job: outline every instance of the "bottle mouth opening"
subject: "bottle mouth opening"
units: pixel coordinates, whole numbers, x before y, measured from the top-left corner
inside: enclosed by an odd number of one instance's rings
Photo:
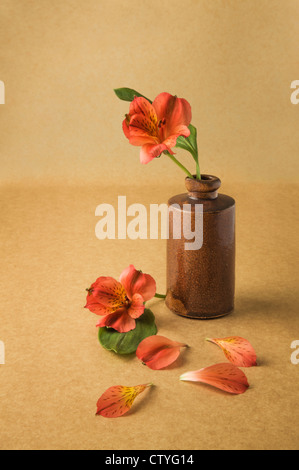
[[[202,175],[202,180],[207,181],[213,181],[219,178],[217,178],[217,177],[209,175]]]
[[[187,176],[186,181],[186,187],[191,197],[203,198],[208,199],[213,199],[217,198],[218,192],[217,192],[221,185],[221,182],[219,178],[213,175],[202,174],[202,180],[197,180],[195,175],[193,179]]]
[[[197,175],[193,175],[193,178],[188,177],[185,179],[191,182],[198,183],[206,182],[219,181],[220,181],[218,177],[212,175],[202,174],[201,176],[201,180],[198,180],[196,176]]]

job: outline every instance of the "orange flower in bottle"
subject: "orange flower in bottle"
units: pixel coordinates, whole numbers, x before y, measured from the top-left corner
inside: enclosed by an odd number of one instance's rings
[[[158,95],[152,104],[145,98],[136,96],[130,105],[129,113],[123,122],[123,130],[130,143],[135,146],[141,146],[140,157],[141,163],[146,164],[166,151],[173,155],[174,153],[170,148],[175,147],[178,136],[189,137],[190,133],[188,126],[190,125],[192,116],[190,104],[184,99],[177,98],[177,97],[165,92]]]

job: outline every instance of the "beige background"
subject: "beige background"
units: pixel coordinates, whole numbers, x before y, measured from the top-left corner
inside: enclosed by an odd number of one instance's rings
[[[298,448],[299,428],[298,398],[299,366],[291,365],[291,342],[299,338],[298,300],[298,193],[299,107],[290,103],[290,83],[299,78],[299,0],[145,0],[132,3],[118,0],[2,0],[0,7],[0,78],[6,85],[6,104],[0,106],[1,260],[0,288],[1,304],[0,340],[6,343],[6,364],[0,366],[0,449],[55,449],[243,449]],[[202,171],[220,176],[223,182],[222,191],[237,198],[237,283],[235,312],[225,319],[208,322],[189,321],[171,314],[162,301],[151,301],[160,333],[192,346],[170,370],[154,372],[144,368],[134,357],[120,358],[101,349],[97,343],[96,317],[82,308],[85,300],[84,289],[100,275],[118,276],[130,262],[156,278],[160,293],[165,291],[165,241],[98,241],[94,234],[96,205],[105,202],[116,204],[118,195],[127,195],[128,203],[139,202],[145,204],[166,202],[169,197],[184,190],[183,173],[164,157],[146,166],[139,165],[139,149],[130,146],[121,132],[121,121],[129,106],[114,96],[113,87],[131,86],[152,99],[163,90],[188,99],[193,108],[193,123],[198,129]],[[234,334],[249,338],[258,352],[260,367],[246,371],[252,388],[242,397],[233,397],[206,387],[177,381],[181,373],[223,361],[222,352],[203,340],[208,336],[225,336]],[[150,381],[156,384],[127,417],[111,420],[94,417],[96,401],[107,387],[118,384],[133,385]],[[192,158],[179,150],[176,155],[192,170]]]

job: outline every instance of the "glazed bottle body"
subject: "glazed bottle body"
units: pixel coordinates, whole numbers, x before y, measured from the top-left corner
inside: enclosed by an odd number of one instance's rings
[[[221,183],[218,178],[208,175],[203,175],[201,181],[186,179],[188,193],[176,196],[169,200],[169,206],[175,207],[177,211],[181,211],[181,217],[174,217],[170,215],[169,224],[169,239],[167,243],[167,290],[166,305],[175,313],[192,318],[204,319],[221,317],[232,311],[234,307],[235,279],[235,200],[228,196],[217,193]],[[195,227],[196,207],[198,203],[202,205],[202,218],[203,242],[201,248],[196,250],[186,250],[186,243],[191,242],[183,237],[176,239],[174,234],[178,232],[177,224],[181,223],[181,231],[183,235],[184,213],[189,212],[193,231]]]

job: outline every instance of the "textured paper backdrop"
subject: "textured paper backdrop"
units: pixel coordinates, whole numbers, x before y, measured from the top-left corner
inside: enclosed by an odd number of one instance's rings
[[[49,449],[243,449],[298,448],[299,428],[298,400],[299,366],[291,364],[291,342],[299,338],[298,297],[298,194],[299,106],[291,105],[291,82],[299,78],[299,0],[251,0],[145,0],[133,3],[116,0],[2,0],[0,7],[0,78],[6,86],[6,104],[0,106],[0,177],[1,209],[0,340],[6,344],[6,365],[0,365],[0,449]],[[104,202],[116,204],[118,195],[127,195],[128,203],[163,203],[171,196],[184,191],[184,175],[165,157],[144,166],[139,165],[139,149],[130,146],[121,132],[121,121],[129,106],[114,96],[113,87],[131,86],[152,99],[163,90],[187,99],[193,108],[193,123],[198,129],[202,171],[219,176],[223,180],[222,190],[237,200],[237,284],[235,313],[221,320],[204,322],[188,320],[173,315],[160,300],[151,301],[160,333],[192,346],[170,370],[152,372],[132,357],[122,359],[101,349],[97,341],[96,316],[83,309],[86,288],[100,275],[118,276],[130,262],[156,278],[160,293],[165,291],[165,242],[149,240],[98,241],[94,235],[96,206]],[[180,373],[224,361],[221,351],[204,341],[205,337],[234,335],[248,337],[258,352],[260,367],[246,371],[252,388],[239,398],[202,386],[178,382]],[[114,421],[94,416],[97,398],[112,384],[134,385],[150,381],[157,386],[139,399],[129,416]],[[192,159],[181,150],[176,155],[192,169]]]
[[[257,180],[295,179],[298,172],[298,108],[290,103],[291,82],[298,79],[299,5],[298,0],[213,0],[144,0],[137,2],[93,0],[2,0],[0,37],[1,57],[1,78],[7,87],[7,106],[1,110],[1,180],[47,177],[64,180],[111,181],[128,173],[143,181],[155,181],[157,172],[178,180],[177,170],[166,158],[142,169],[138,164],[138,150],[130,148],[120,131],[120,120],[127,111],[127,104],[119,102],[113,95],[112,88],[127,86],[134,88],[152,99],[163,90],[190,100],[193,110],[193,122],[198,128],[202,170],[228,179]],[[191,158],[180,152],[187,165]]]

